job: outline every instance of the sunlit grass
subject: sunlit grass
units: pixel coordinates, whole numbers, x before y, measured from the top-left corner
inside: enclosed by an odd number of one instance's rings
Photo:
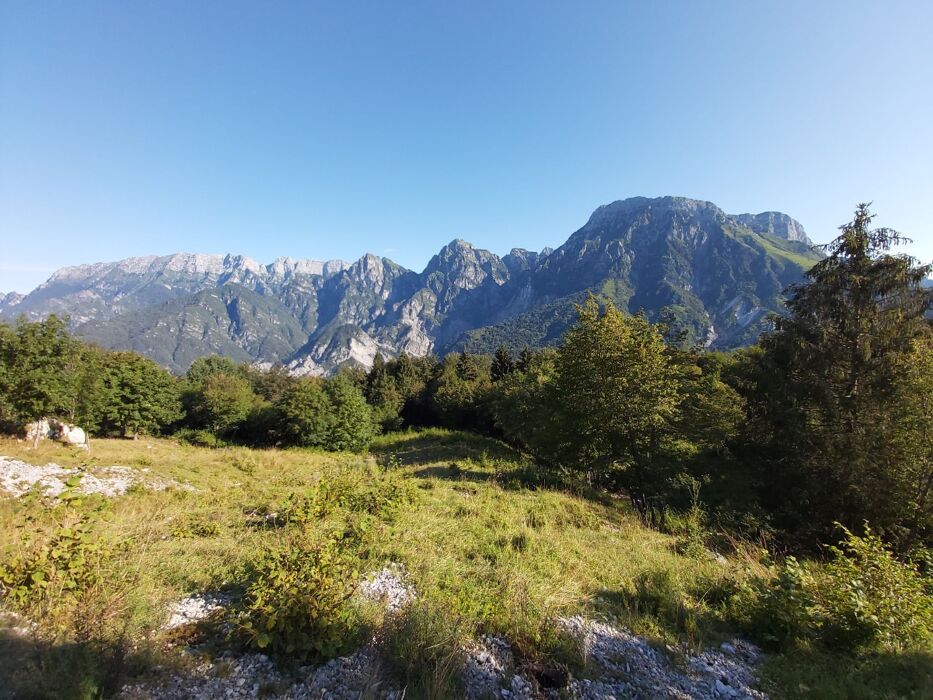
[[[508,636],[521,658],[579,664],[579,654],[552,624],[557,617],[581,614],[614,620],[662,647],[695,648],[717,643],[737,631],[729,619],[725,602],[746,577],[766,571],[754,554],[739,550],[724,559],[704,550],[686,555],[675,538],[643,527],[624,499],[610,498],[573,485],[557,490],[534,486],[535,467],[525,457],[500,442],[465,433],[429,430],[381,436],[366,456],[303,450],[208,449],[181,445],[169,439],[94,440],[90,454],[47,442],[37,449],[16,440],[0,440],[0,454],[41,465],[51,461],[67,467],[125,465],[144,471],[147,478],[173,480],[194,488],[156,491],[134,488],[124,496],[108,500],[98,529],[103,540],[126,544],[110,575],[133,583],[126,596],[133,601],[132,635],[137,667],[146,668],[139,658],[160,659],[159,664],[184,662],[165,647],[166,604],[196,592],[241,589],[251,560],[280,544],[286,533],[274,516],[291,494],[305,494],[321,481],[337,484],[388,470],[408,484],[416,497],[389,517],[373,519],[363,544],[351,552],[362,575],[393,561],[404,565],[419,596],[408,617],[394,622],[399,635],[388,639],[387,650],[399,675],[425,697],[454,692],[457,677],[451,670],[457,645],[484,632]],[[0,558],[20,549],[24,536],[38,536],[53,526],[53,516],[38,500],[26,502],[0,498]],[[788,663],[803,664],[801,685],[844,698],[823,671],[831,657],[808,657],[792,662],[779,655],[767,665],[772,694],[791,697],[803,694]],[[889,664],[862,670],[869,685],[888,672]],[[324,537],[325,522],[308,525],[307,537]],[[374,624],[379,612],[370,610],[357,619]],[[894,661],[916,669],[922,662],[905,658]],[[421,653],[430,648],[432,662],[420,663]],[[12,672],[0,662],[0,679]],[[347,630],[348,639],[357,637],[360,630]]]

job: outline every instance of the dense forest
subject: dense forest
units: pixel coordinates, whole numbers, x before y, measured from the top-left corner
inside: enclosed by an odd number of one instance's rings
[[[675,535],[700,551],[738,542],[753,543],[782,562],[775,579],[761,583],[752,606],[735,615],[770,639],[808,638],[842,646],[874,645],[889,649],[929,642],[933,620],[929,571],[933,559],[933,291],[923,285],[931,268],[893,250],[903,240],[895,231],[871,228],[872,216],[864,204],[800,285],[790,289],[787,310],[755,346],[727,353],[687,346],[675,323],[658,323],[620,311],[608,300],[591,296],[578,306],[578,317],[558,347],[511,353],[504,345],[492,356],[459,352],[443,357],[376,357],[371,370],[347,366],[333,378],[294,377],[280,367],[258,368],[215,356],[197,359],[181,378],[136,353],[106,351],[71,337],[62,318],[0,326],[0,419],[7,432],[23,434],[25,424],[50,416],[81,426],[95,436],[173,435],[178,441],[201,446],[307,447],[363,453],[380,433],[435,425],[499,438],[534,459],[521,477],[525,487],[601,493],[626,498],[645,525]],[[823,564],[811,569],[798,564],[795,554]]]

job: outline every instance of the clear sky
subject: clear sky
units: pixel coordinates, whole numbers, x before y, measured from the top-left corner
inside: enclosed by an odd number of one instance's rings
[[[830,239],[859,201],[873,200],[879,224],[894,227],[917,240],[910,252],[933,261],[933,38],[933,2],[695,2],[436,2],[266,2],[139,0],[62,2],[0,0],[0,291],[28,291],[61,265],[174,252],[239,252],[268,263],[278,256],[352,259],[371,251],[419,270],[442,245],[457,236],[501,254],[513,247],[559,246],[600,204],[630,196],[684,195],[713,201],[730,213],[781,210],[799,219],[817,242]]]

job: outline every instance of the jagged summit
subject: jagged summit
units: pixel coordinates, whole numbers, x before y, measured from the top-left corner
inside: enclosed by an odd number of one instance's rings
[[[632,197],[598,207],[583,226],[560,247],[537,252],[515,247],[502,258],[457,237],[442,247],[421,272],[411,271],[384,257],[368,253],[353,262],[302,260],[281,256],[265,266],[246,256],[181,253],[62,268],[29,295],[0,295],[0,316],[10,319],[22,314],[35,319],[53,313],[70,316],[75,332],[106,347],[135,349],[180,373],[198,355],[220,353],[238,360],[286,364],[298,372],[329,373],[342,363],[368,364],[378,351],[381,355],[440,353],[460,348],[489,352],[502,342],[516,349],[557,342],[574,317],[574,305],[590,291],[613,299],[620,307],[656,316],[663,310],[671,314],[694,341],[714,347],[732,347],[753,341],[766,323],[767,313],[782,311],[781,291],[817,259],[799,222],[782,213],[728,215],[711,202],[681,197]]]

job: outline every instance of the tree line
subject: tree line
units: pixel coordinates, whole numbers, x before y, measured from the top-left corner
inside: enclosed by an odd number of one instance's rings
[[[868,524],[902,549],[931,544],[933,531],[933,295],[921,285],[931,268],[893,250],[903,239],[895,231],[871,228],[872,215],[863,204],[800,284],[788,290],[788,311],[755,346],[728,353],[685,347],[675,327],[622,312],[611,303],[592,296],[578,308],[578,319],[558,348],[511,353],[503,346],[492,356],[453,353],[445,358],[377,355],[371,369],[346,368],[333,378],[293,377],[280,367],[261,369],[217,357],[201,358],[179,379],[137,353],[104,351],[69,336],[65,321],[55,318],[0,327],[0,418],[10,430],[43,416],[59,416],[98,434],[131,436],[139,432],[172,433],[192,442],[319,447],[336,450],[364,450],[378,432],[432,424],[498,436],[534,457],[540,476],[626,494],[645,521],[658,524],[669,512],[702,506],[720,525],[743,534],[764,534],[807,546],[836,539],[838,525],[860,532]]]

